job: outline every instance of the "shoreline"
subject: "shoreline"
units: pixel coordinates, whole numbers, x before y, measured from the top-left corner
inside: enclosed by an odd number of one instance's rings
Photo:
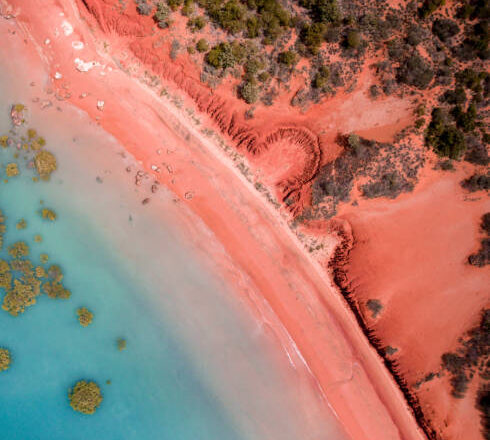
[[[181,197],[182,203],[187,203],[212,230],[236,263],[252,276],[252,280],[288,331],[329,401],[343,423],[353,438],[424,438],[415,426],[409,410],[380,361],[373,352],[339,294],[323,295],[326,289],[332,290],[332,283],[324,272],[302,248],[279,214],[269,206],[264,207],[264,201],[241,178],[239,183],[233,182],[238,195],[220,191],[226,178],[232,175],[235,182],[240,174],[222,163],[222,170],[214,163],[219,153],[212,150],[191,129],[187,133],[192,140],[192,149],[175,136],[173,142],[183,147],[185,158],[173,161],[173,174],[183,183],[173,184],[170,175],[159,179]],[[111,99],[104,99],[105,107],[101,113],[94,105],[78,106],[73,93],[70,101],[84,110],[93,118],[99,115],[101,125],[131,151],[137,159],[142,160],[147,170],[151,171],[153,162],[159,159],[139,143],[154,144],[159,133],[147,133],[138,136],[130,129],[143,125],[130,121],[120,121],[121,114],[130,108],[134,101],[119,102],[123,112],[118,109],[109,110]],[[143,97],[138,94],[138,98],[147,100],[140,104],[138,118],[148,126],[159,121],[158,110],[163,114],[163,105],[151,102],[155,97]],[[96,82],[91,74],[85,74],[88,80],[74,86],[86,90],[90,79],[98,99],[110,95],[103,85]],[[180,118],[167,110],[166,119],[160,121],[166,124],[169,131],[187,130]],[[143,89],[133,78],[119,76],[111,85],[115,84],[122,88]],[[60,70],[63,76],[76,83],[78,72],[71,72],[60,61]],[[198,165],[204,163],[210,167],[201,172],[197,165],[189,170],[189,164],[198,153],[201,160],[195,160]],[[299,273],[282,274],[284,264]],[[361,391],[371,400],[359,403]],[[240,208],[240,203],[253,206],[254,211]],[[366,419],[359,422],[352,420],[352,413],[359,419],[362,414]],[[373,413],[378,426],[369,426],[369,421],[373,422]],[[267,279],[270,273],[275,274],[272,282]],[[145,108],[149,101],[156,107]],[[185,196],[194,190],[191,200]],[[217,169],[218,176],[208,173]],[[340,387],[340,393],[331,390]],[[170,116],[176,118],[170,123]],[[262,228],[262,235],[256,231]],[[256,255],[257,262],[250,255]],[[331,363],[331,357],[337,358]],[[373,388],[373,381],[378,389]]]

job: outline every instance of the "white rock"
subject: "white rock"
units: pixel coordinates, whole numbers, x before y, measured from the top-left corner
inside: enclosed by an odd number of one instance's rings
[[[73,49],[78,50],[82,50],[84,47],[84,43],[80,41],[73,41],[72,44]]]
[[[68,21],[64,20],[61,26],[63,30],[65,36],[68,36],[72,34],[73,32],[73,27]]]
[[[47,38],[44,43],[47,45],[50,44],[50,40],[51,39]]]
[[[97,108],[102,111],[104,107],[105,103],[103,100],[98,100],[97,103]]]
[[[54,74],[55,79],[60,79],[62,78],[62,74],[59,72],[55,72],[55,76]]]
[[[74,60],[76,67],[76,69],[80,71],[81,72],[87,72],[93,68],[99,65],[99,63],[95,61],[89,61],[85,62],[79,58],[77,58]]]

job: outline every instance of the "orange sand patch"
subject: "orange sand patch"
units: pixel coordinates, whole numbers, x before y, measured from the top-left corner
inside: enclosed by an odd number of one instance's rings
[[[51,3],[32,0],[24,2],[16,23],[26,41],[24,48],[33,60],[33,66],[38,65],[32,49],[37,49],[50,73],[48,85],[55,88],[61,99],[67,99],[100,123],[102,127],[115,136],[142,164],[144,168],[176,194],[176,203],[185,203],[199,216],[222,244],[233,261],[251,280],[236,288],[238,294],[247,295],[245,286],[261,294],[288,332],[321,392],[338,417],[349,437],[353,439],[420,439],[424,438],[399,390],[360,330],[350,311],[319,266],[306,255],[279,215],[257,195],[216,146],[191,123],[191,118],[120,70],[107,51],[96,52],[92,34],[79,18],[71,3],[60,1]],[[84,61],[95,61],[98,65],[87,72],[79,72],[74,65],[74,57],[83,57]],[[65,37],[60,35],[61,11],[75,28],[72,35]],[[81,53],[73,51],[72,40],[84,41],[86,45]],[[12,41],[18,37],[3,32],[4,41]],[[53,79],[56,71],[62,74],[62,79]],[[129,72],[135,66],[125,65]],[[219,267],[219,256],[214,256]],[[184,106],[191,105],[183,99]],[[157,172],[155,166],[163,171]]]
[[[358,207],[344,206],[339,217],[350,221],[356,243],[350,254],[347,274],[352,283],[351,288],[369,326],[375,329],[375,334],[384,344],[399,349],[393,357],[399,364],[401,372],[411,387],[430,372],[437,373],[440,369],[442,353],[456,350],[459,338],[479,321],[480,310],[490,305],[488,290],[490,279],[490,267],[477,268],[467,264],[467,256],[479,249],[480,236],[479,227],[482,215],[490,210],[490,200],[484,192],[469,194],[461,188],[459,182],[473,172],[473,167],[461,164],[456,172],[435,172],[426,169],[422,181],[412,194],[401,195],[396,201],[383,200],[361,201]],[[451,397],[447,378],[436,378],[422,386],[419,395],[424,412],[431,418],[443,439],[480,438],[479,414],[474,405],[476,389],[468,392],[465,398],[460,400]],[[368,299],[379,299],[384,308],[375,320],[365,305]]]

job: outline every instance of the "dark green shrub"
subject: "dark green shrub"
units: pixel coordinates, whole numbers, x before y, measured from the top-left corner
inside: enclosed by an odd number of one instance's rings
[[[270,74],[268,72],[264,71],[265,72],[261,72],[258,76],[258,80],[263,83],[267,81],[270,77]]]
[[[445,4],[445,0],[425,0],[423,4],[419,9],[418,12],[420,17],[424,19],[431,15],[437,9]]]
[[[233,67],[235,65],[236,61],[231,45],[227,43],[220,43],[213,47],[208,53],[205,58],[207,63],[216,68],[221,68],[225,69],[229,67]]]
[[[445,116],[440,108],[435,108],[432,112],[432,119],[426,131],[425,142],[433,148],[435,152],[441,156],[457,160],[465,150],[466,146],[464,135],[459,129],[454,126],[447,123]]]
[[[220,9],[208,11],[213,19],[220,25],[223,29],[232,34],[239,32],[244,29],[245,10],[241,3],[236,0],[228,0]]]
[[[349,30],[346,36],[346,45],[347,47],[352,49],[356,49],[360,46],[361,42],[361,38],[359,32],[355,30]]]
[[[254,57],[250,57],[246,62],[244,66],[244,69],[246,73],[253,76],[254,75],[260,70],[264,68],[264,64],[261,61]]]
[[[320,47],[324,39],[326,27],[323,23],[315,23],[311,24],[305,24],[302,29],[300,34],[300,38],[303,43],[307,47],[308,51],[314,55],[318,53]]]
[[[205,52],[208,50],[209,46],[206,40],[202,38],[196,43],[196,48],[200,53]]]
[[[256,16],[252,16],[247,19],[246,25],[247,29],[247,34],[248,38],[254,38],[258,37],[260,28],[259,23],[259,22]]]
[[[166,0],[168,5],[172,11],[176,11],[181,5],[182,7],[183,1],[184,0]]]
[[[317,22],[326,23],[338,23],[341,19],[341,15],[340,10],[338,6],[337,0],[300,0],[300,5],[308,9],[313,20]]]
[[[424,39],[425,35],[424,29],[420,26],[414,24],[409,27],[407,34],[406,40],[409,45],[414,47],[421,43]]]
[[[456,121],[456,125],[460,128],[465,132],[469,132],[474,130],[476,125],[476,120],[477,114],[475,105],[472,102],[469,106],[466,112],[459,106],[454,107],[451,113]]]
[[[257,101],[258,97],[258,89],[256,84],[255,81],[246,81],[244,82],[243,82],[239,89],[240,96],[246,103],[251,104]]]
[[[485,174],[475,174],[461,182],[461,186],[468,191],[473,192],[482,190],[489,191],[490,189],[490,173]],[[484,230],[487,226],[490,228],[490,214],[487,213],[484,221],[488,219],[488,223],[489,224],[485,223]],[[487,230],[488,233],[490,233],[490,230]]]
[[[205,27],[206,23],[206,19],[202,16],[198,16],[196,17],[191,19],[187,21],[187,26],[191,31],[192,32],[196,32],[203,29]]]
[[[420,89],[425,89],[433,79],[433,73],[431,67],[417,54],[415,54],[407,58],[398,70],[398,74],[397,77],[399,81],[408,85],[416,87]]]
[[[281,52],[278,57],[278,61],[282,64],[286,65],[290,67],[294,65],[295,64],[297,60],[297,56],[296,52],[289,50],[287,51]]]
[[[452,20],[444,18],[439,18],[434,21],[432,27],[432,31],[441,41],[445,42],[447,41],[459,33],[459,27],[457,23]]]
[[[313,80],[312,85],[314,88],[321,89],[325,87],[327,85],[330,74],[329,68],[325,66],[321,66],[319,70],[315,76]]]

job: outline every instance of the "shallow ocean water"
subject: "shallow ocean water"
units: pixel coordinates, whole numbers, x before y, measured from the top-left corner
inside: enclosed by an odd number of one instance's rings
[[[0,346],[10,349],[13,359],[10,370],[0,373],[0,439],[31,440],[84,439],[261,440],[318,440],[343,438],[334,417],[319,396],[312,380],[299,374],[291,364],[268,323],[260,322],[252,315],[249,304],[220,279],[208,250],[223,252],[212,236],[186,208],[174,203],[172,194],[162,188],[147,206],[140,202],[149,195],[148,188],[135,187],[132,179],[137,162],[126,154],[122,146],[81,112],[42,93],[41,88],[29,89],[31,79],[21,74],[22,60],[19,56],[0,71],[0,137],[11,129],[9,113],[12,103],[23,102],[29,109],[27,128],[35,128],[47,141],[47,149],[56,155],[59,167],[49,182],[32,183],[34,171],[26,169],[22,160],[13,158],[14,148],[0,149],[0,179],[5,178],[5,165],[13,160],[19,164],[21,175],[0,184],[0,207],[6,218],[7,230],[0,258],[5,258],[7,246],[18,240],[25,240],[31,248],[30,260],[37,263],[42,252],[50,256],[49,264],[60,264],[64,274],[63,284],[73,293],[69,300],[51,299],[43,295],[21,315],[15,318],[0,309]],[[80,379],[94,380],[100,385],[104,399],[96,414],[88,416],[74,412],[69,405],[67,391]],[[201,236],[201,243],[189,243],[178,223],[183,217]],[[84,305],[95,314],[93,323],[84,329],[77,321],[76,309]],[[38,213],[42,207],[53,208],[59,217],[54,223],[43,220]],[[44,110],[30,101],[35,94],[52,100],[54,105]],[[120,352],[115,344],[119,337],[127,339],[127,349]],[[15,225],[23,217],[27,222],[27,229],[17,230]],[[47,78],[37,73],[36,84],[46,82]],[[43,237],[41,244],[34,241],[36,233]],[[130,176],[125,170],[128,165],[134,171]]]
[[[49,264],[60,264],[64,273],[64,285],[73,292],[70,300],[51,299],[43,295],[21,315],[14,317],[2,310],[0,314],[0,345],[10,349],[13,359],[10,369],[0,375],[0,423],[2,439],[142,439],[241,438],[216,399],[206,388],[194,370],[191,362],[170,329],[170,324],[152,298],[151,285],[139,278],[137,266],[123,257],[105,229],[110,221],[103,212],[102,203],[108,201],[109,191],[97,198],[90,195],[93,188],[75,190],[80,180],[71,179],[60,156],[60,169],[49,182],[32,183],[33,174],[20,165],[21,174],[0,185],[0,206],[6,218],[7,231],[0,257],[7,258],[7,246],[20,239],[30,244],[32,262],[39,262],[40,252],[50,255]],[[101,387],[105,399],[95,415],[87,416],[74,412],[68,404],[67,390],[79,379],[95,380]],[[94,312],[94,322],[85,329],[77,322],[76,309],[84,305]],[[53,208],[59,217],[54,223],[41,219],[38,211],[44,206]],[[0,152],[0,162],[3,166],[14,159],[12,147]],[[206,283],[206,279],[197,274],[187,283],[189,288],[198,283]],[[119,351],[115,341],[120,337],[127,339],[127,350]],[[19,231],[14,224],[23,217],[27,222],[27,228]],[[2,105],[2,128],[5,133],[7,109]],[[35,243],[34,234],[41,234],[43,242]],[[94,226],[99,220],[102,226],[99,230]]]

